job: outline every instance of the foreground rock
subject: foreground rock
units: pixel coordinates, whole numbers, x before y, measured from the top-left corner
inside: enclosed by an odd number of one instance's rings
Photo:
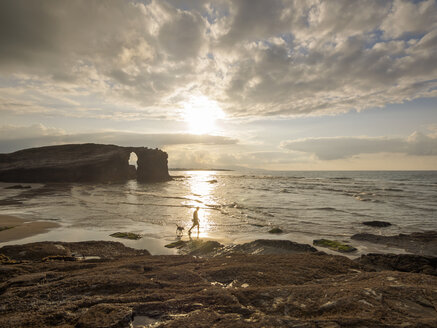
[[[149,149],[145,147],[123,147],[112,145],[90,144],[69,144],[71,145],[50,146],[23,150],[8,154],[0,154],[0,181],[11,182],[117,182],[135,178],[139,181],[149,182],[154,181],[166,181],[170,179],[168,172],[167,153],[157,149]],[[128,163],[131,152],[135,153],[138,158],[137,163],[138,167],[136,171]]]
[[[401,234],[394,236],[384,236],[365,233],[356,234],[351,237],[351,239],[356,240],[363,241],[395,247],[404,249],[409,252],[414,254],[430,256],[437,256],[437,231],[430,231],[426,232],[418,232],[407,235],[405,234]]]
[[[40,261],[47,257],[66,256],[73,256],[79,259],[82,257],[91,256],[109,259],[120,257],[146,255],[151,255],[147,250],[137,250],[124,246],[121,242],[101,241],[87,241],[85,242],[39,242],[21,245],[8,245],[0,248],[0,254],[3,254],[12,259],[17,260],[21,260]]]
[[[427,257],[409,254],[368,254],[366,255],[362,255],[357,261],[361,264],[366,266],[370,269],[374,269],[379,271],[386,270],[393,270],[407,272],[423,273],[431,275],[437,276],[437,257]]]
[[[317,249],[307,244],[301,244],[287,240],[274,240],[260,239],[252,242],[241,244],[225,246],[216,241],[206,240],[198,240],[184,241],[180,240],[165,246],[169,248],[177,248],[180,254],[186,255],[205,256],[217,256],[237,254],[253,254],[251,255],[260,254],[291,254],[313,252],[317,252]]]
[[[68,262],[55,260],[46,262],[38,260],[16,264],[0,265],[0,327],[128,327],[130,323],[153,323],[155,327],[437,327],[437,277],[423,274],[391,271],[371,272],[360,264],[345,257],[316,253],[277,255],[232,255],[204,258],[188,256],[161,256],[133,255],[136,251],[125,248],[126,254],[113,259],[88,260]],[[85,247],[82,243],[62,243],[63,247],[70,249]],[[91,245],[94,251],[98,251],[97,244]],[[99,242],[101,247],[105,248],[105,242]],[[32,247],[24,245],[24,250]]]
[[[255,241],[243,244],[231,246],[226,247],[217,254],[221,254],[219,255],[231,254],[235,253],[259,255],[261,254],[265,255],[272,254],[289,254],[306,253],[310,253],[317,252],[317,249],[309,245],[305,244],[296,243],[289,240],[275,240],[261,239]]]
[[[199,256],[209,256],[216,253],[217,250],[224,248],[224,246],[216,241],[208,240],[192,240],[188,241],[178,240],[178,241],[165,245],[165,247],[170,248],[177,248],[180,254],[186,255]]]

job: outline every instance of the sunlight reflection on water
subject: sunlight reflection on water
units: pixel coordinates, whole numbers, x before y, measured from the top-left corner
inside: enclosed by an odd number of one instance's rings
[[[192,206],[193,208],[197,207],[201,208],[198,213],[200,225],[200,233],[199,237],[206,238],[204,237],[209,237],[211,228],[214,223],[212,220],[211,209],[207,205],[217,204],[214,197],[214,192],[216,188],[215,172],[211,171],[194,171],[190,173],[190,179],[187,179],[191,193],[190,198],[191,199],[184,202],[185,205]],[[196,227],[193,231],[193,236],[198,234],[194,234]]]
[[[140,202],[139,201],[137,193],[131,192],[127,193],[126,194],[126,201],[129,203],[133,204],[137,204]],[[126,189],[130,191],[137,190],[138,190],[138,182],[135,180],[129,180],[126,184]],[[138,210],[137,208],[133,206],[129,206],[128,208],[127,206],[127,213],[132,214],[136,214]]]

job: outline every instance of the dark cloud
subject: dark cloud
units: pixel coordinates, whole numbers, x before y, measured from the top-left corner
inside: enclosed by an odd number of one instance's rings
[[[235,139],[219,136],[184,134],[179,133],[171,134],[152,134],[130,133],[115,131],[111,131],[95,133],[67,134],[63,131],[59,129],[48,128],[39,124],[26,127],[6,126],[0,127],[0,153],[5,153],[27,148],[49,145],[76,143],[91,143],[114,144],[122,146],[145,146],[153,148],[157,147],[161,148],[166,146],[175,145],[185,145],[189,144],[196,145],[231,145],[239,142]]]
[[[201,17],[198,15],[185,12],[178,12],[173,18],[162,26],[159,32],[158,38],[164,49],[170,57],[180,60],[184,60],[188,58],[192,58],[198,55],[202,44],[203,35],[205,28]]]
[[[17,83],[21,88],[36,90],[42,97],[68,98],[79,103],[77,107],[85,107],[82,102],[85,97],[111,102],[136,112],[139,107],[147,115],[156,115],[164,111],[175,114],[194,93],[216,100],[230,116],[287,116],[299,114],[331,114],[399,103],[416,98],[437,96],[437,1],[383,1],[369,0],[357,1],[341,0],[319,1],[276,0],[164,1],[112,1],[80,0],[74,1],[0,0],[0,71],[7,84]],[[21,92],[7,103],[19,103],[24,100]],[[36,108],[44,106],[39,99],[28,105]],[[0,111],[6,105],[0,101]]]
[[[286,32],[290,26],[290,14],[284,11],[287,7],[287,3],[280,0],[261,1],[241,0],[230,2],[230,10],[232,14],[230,18],[230,25],[227,32],[220,39],[220,44],[228,47],[233,46],[241,42],[262,40],[282,32]]]
[[[301,139],[286,141],[281,144],[282,148],[289,150],[315,154],[320,160],[334,160],[347,158],[362,154],[381,153],[403,153],[408,155],[425,156],[437,156],[437,137],[429,136],[416,132],[407,138],[366,137],[354,137],[310,138]]]

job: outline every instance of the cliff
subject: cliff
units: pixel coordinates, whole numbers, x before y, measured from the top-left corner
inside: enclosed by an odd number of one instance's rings
[[[139,181],[144,182],[166,181],[171,179],[168,173],[167,153],[157,149],[149,149],[145,147],[124,147],[112,145],[93,144],[74,144],[55,146],[49,146],[22,150],[8,154],[0,154],[0,181],[9,182],[114,182],[125,181],[131,178],[135,178]],[[138,156],[136,171],[127,163],[132,152]]]

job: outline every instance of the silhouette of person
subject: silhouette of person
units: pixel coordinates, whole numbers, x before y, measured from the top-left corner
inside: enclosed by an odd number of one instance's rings
[[[199,225],[199,219],[198,215],[199,207],[197,207],[193,214],[193,218],[192,220],[193,224],[191,228],[189,229],[188,234],[191,235],[191,230],[196,226],[197,226],[198,232],[199,235],[200,226]]]

